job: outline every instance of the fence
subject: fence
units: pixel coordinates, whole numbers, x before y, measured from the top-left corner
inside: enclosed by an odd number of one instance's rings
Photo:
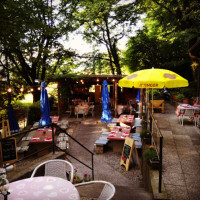
[[[163,146],[163,137],[161,133],[159,128],[158,128],[156,120],[154,118],[152,113],[150,109],[147,109],[147,119],[148,125],[147,123],[148,129],[151,131],[152,135],[152,143],[154,146],[157,152],[160,163],[159,161],[159,185],[158,189],[159,193],[161,193],[162,183],[162,164],[163,152],[162,154]]]
[[[8,151],[3,153],[5,153],[5,155],[4,159],[2,154],[1,163],[0,161],[1,166],[8,167],[24,160],[31,158],[31,156],[32,156],[47,149],[51,149],[54,155],[55,153],[56,148],[57,149],[64,152],[68,155],[73,158],[87,167],[92,170],[92,178],[94,181],[94,167],[93,158],[94,154],[88,149],[74,138],[64,130],[54,123],[53,123],[42,126],[28,130],[25,130],[12,135],[8,137],[0,139],[1,148],[3,144],[6,144],[8,148],[4,151]],[[16,146],[14,149],[13,146],[14,144],[12,143],[8,144],[10,143],[6,142],[14,138],[15,138],[16,142],[15,146],[16,145],[17,145],[20,140],[29,133],[45,127],[47,127],[47,126],[52,129],[52,141],[50,145],[51,146],[48,146],[39,150],[29,154],[21,159],[17,159],[17,150]],[[93,166],[90,166],[86,164],[72,155],[68,153],[68,151],[60,148],[56,145],[56,141],[55,137],[57,137],[57,132],[61,133],[62,132],[63,133],[70,138],[75,142],[82,147],[90,154],[91,154],[91,165]],[[4,164],[9,163],[11,164],[6,165]],[[10,156],[9,154],[9,150],[10,152]],[[10,157],[5,157],[8,156],[9,155]],[[1,151],[3,150],[2,148]]]

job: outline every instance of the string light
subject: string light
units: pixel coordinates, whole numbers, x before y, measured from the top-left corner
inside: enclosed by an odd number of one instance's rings
[[[24,92],[24,88],[23,85],[20,89],[20,92]]]
[[[40,91],[41,89],[40,85],[37,89],[38,90]]]
[[[31,88],[30,91],[33,92],[34,90],[34,88]]]
[[[8,93],[10,93],[12,92],[12,88],[8,88],[7,92],[8,90]]]

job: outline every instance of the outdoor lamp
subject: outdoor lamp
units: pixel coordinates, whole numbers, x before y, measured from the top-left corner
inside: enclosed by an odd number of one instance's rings
[[[41,89],[40,85],[37,89],[40,91]]]
[[[24,92],[24,88],[22,86],[20,89],[20,92]]]
[[[8,88],[7,92],[8,90],[8,93],[10,93],[12,92],[12,88]]]
[[[32,92],[35,90],[32,88],[29,90]]]

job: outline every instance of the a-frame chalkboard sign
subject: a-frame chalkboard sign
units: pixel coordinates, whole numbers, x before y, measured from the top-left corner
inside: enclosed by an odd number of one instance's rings
[[[120,165],[124,165],[126,169],[127,172],[129,169],[129,167],[132,155],[133,150],[134,150],[137,157],[137,160],[140,167],[141,169],[140,163],[140,159],[139,159],[137,151],[134,140],[128,137],[126,137],[125,140],[123,149],[121,158]]]
[[[16,143],[16,139],[14,138],[8,138],[10,139],[2,140],[0,143],[1,159],[1,161],[3,164],[15,162],[18,159],[17,154]]]

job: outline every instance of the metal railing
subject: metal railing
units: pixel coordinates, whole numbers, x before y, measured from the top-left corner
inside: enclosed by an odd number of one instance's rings
[[[12,134],[12,135],[5,138],[0,139],[0,144],[1,144],[7,140],[13,138],[18,138],[19,136],[23,136],[22,137],[33,131],[35,131],[42,128],[48,127],[52,129],[52,143],[48,146],[39,150],[40,151],[36,151],[33,153],[29,154],[29,155],[10,163],[11,164],[6,165],[6,167],[8,167],[22,161],[27,159],[38,153],[50,148],[52,149],[53,154],[55,154],[55,150],[57,149],[63,152],[79,162],[88,168],[92,170],[92,178],[94,181],[94,158],[93,160],[94,153],[92,152],[78,141],[69,134],[64,130],[54,123],[51,123],[49,124],[28,130],[24,130],[15,134]],[[83,148],[88,152],[90,153],[91,157],[91,162],[92,166],[90,166],[86,164],[72,155],[67,150],[64,150],[57,146],[55,140],[55,136],[57,131],[59,131],[59,133],[63,133],[70,138],[79,145]],[[4,163],[2,157],[1,164],[2,166]],[[56,127],[56,132],[54,132],[54,130]]]
[[[147,109],[147,113],[148,118],[147,123],[148,121],[148,125],[147,125],[152,135],[152,143],[156,149],[159,160],[159,181],[158,192],[160,193],[162,192],[161,187],[162,189],[162,167],[163,151],[163,137],[159,128],[158,128],[156,120],[154,118],[152,113],[150,109]]]

